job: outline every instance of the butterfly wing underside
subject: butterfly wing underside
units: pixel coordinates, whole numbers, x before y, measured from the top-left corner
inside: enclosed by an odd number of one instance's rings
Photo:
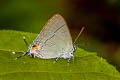
[[[39,44],[40,48],[39,46],[39,51],[40,53],[43,57],[44,58],[46,59],[58,57],[62,54],[71,50],[73,47],[71,36],[67,25],[64,19],[61,15],[57,14],[55,15],[49,20],[40,33],[34,42],[34,43]]]

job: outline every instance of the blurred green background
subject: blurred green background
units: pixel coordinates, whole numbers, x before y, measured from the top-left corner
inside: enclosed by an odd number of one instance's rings
[[[108,60],[108,62],[114,65],[120,70],[120,40],[119,36],[120,32],[120,0],[0,0],[0,29],[3,30],[3,29],[8,30],[13,30],[29,32],[35,33],[39,33],[42,28],[50,17],[57,13],[59,13],[64,16],[67,22],[70,29],[71,33],[73,37],[73,41],[79,32],[82,26],[86,27],[85,28],[85,30],[81,36],[77,43],[79,47],[83,48],[89,51],[97,51],[99,56],[101,56]]]
[[[46,22],[50,17],[51,16],[56,13],[63,13],[64,11],[64,0],[4,0],[0,1],[0,28],[3,29],[11,29],[24,31],[33,32],[37,33],[41,31],[40,30],[44,25]]]

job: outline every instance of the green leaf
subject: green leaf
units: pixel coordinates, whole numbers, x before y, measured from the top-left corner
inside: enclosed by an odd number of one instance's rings
[[[26,36],[27,41],[30,43],[34,40],[37,35],[37,34],[22,32],[17,31],[1,30],[0,33],[0,80],[39,80],[78,80],[78,79],[81,80],[120,80],[120,74],[116,69],[115,67],[107,63],[107,61],[97,56],[95,52],[88,52],[80,48],[77,48],[76,52],[74,54],[75,58],[73,63],[72,59],[69,65],[67,65],[67,60],[63,59],[59,59],[57,63],[54,64],[53,62],[55,59],[46,60],[37,58],[31,58],[30,56],[26,56],[19,59],[15,60],[16,56],[20,55],[22,54],[17,54],[13,55],[12,52],[13,51],[23,51],[21,50],[27,51],[25,44],[22,39],[23,36]]]

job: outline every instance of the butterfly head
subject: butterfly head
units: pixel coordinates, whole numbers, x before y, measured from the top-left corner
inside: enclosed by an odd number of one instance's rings
[[[35,44],[31,46],[28,48],[28,53],[31,57],[35,57],[35,56],[38,52],[38,44]]]
[[[35,56],[42,58],[40,57],[44,57],[40,54],[40,49],[39,51],[40,47],[38,44],[33,44],[35,45],[31,45],[28,49],[28,56],[29,54],[32,58],[37,57]]]

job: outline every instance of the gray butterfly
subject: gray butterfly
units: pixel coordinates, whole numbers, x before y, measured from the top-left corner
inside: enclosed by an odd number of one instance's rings
[[[27,54],[31,56],[32,57],[37,57],[43,59],[49,59],[56,58],[56,61],[55,62],[60,58],[68,59],[68,64],[71,58],[74,59],[74,55],[73,54],[76,49],[75,43],[76,41],[84,29],[84,26],[77,37],[74,42],[74,43],[72,43],[72,39],[70,33],[70,32],[67,25],[65,20],[64,19],[60,14],[57,14],[55,15],[51,18],[49,19],[47,23],[43,28],[40,33],[30,46],[29,47],[27,42],[24,36],[24,40],[26,44],[28,47],[28,51],[27,52],[21,51],[19,51],[25,53],[22,56],[16,57],[19,58],[26,55]],[[15,53],[14,51],[13,53]]]

